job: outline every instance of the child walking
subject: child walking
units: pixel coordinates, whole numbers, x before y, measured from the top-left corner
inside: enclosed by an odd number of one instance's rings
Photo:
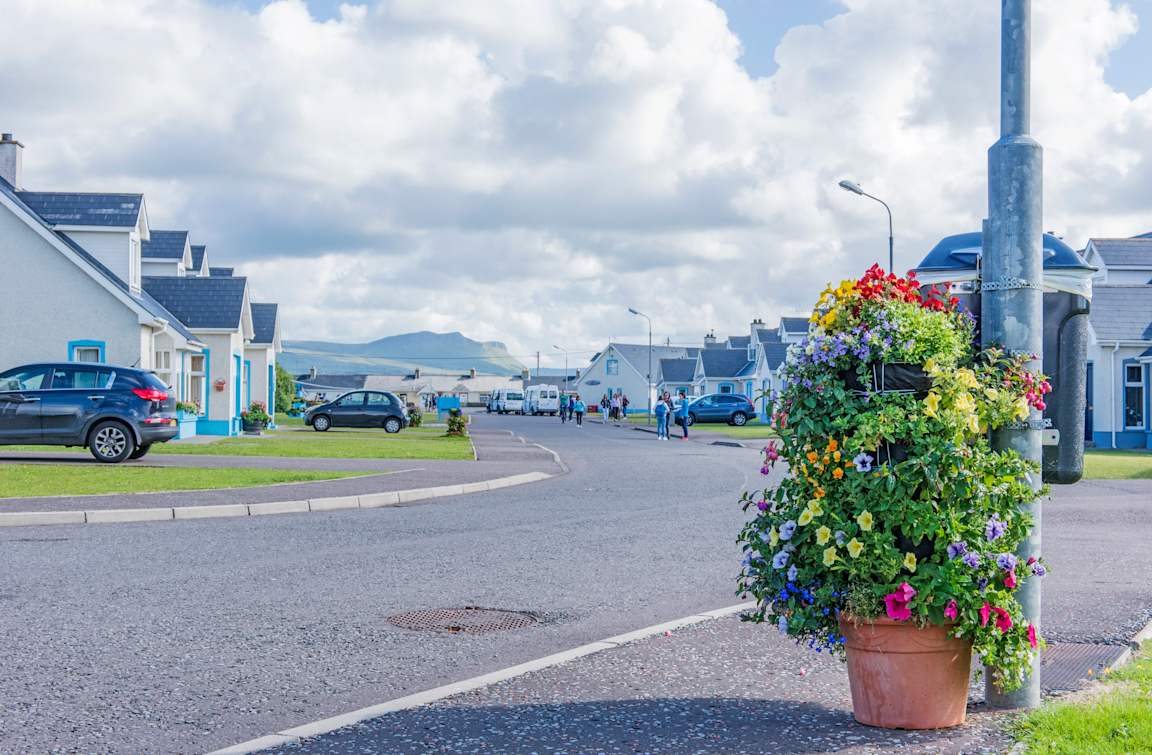
[[[577,427],[582,427],[582,422],[584,414],[586,410],[586,406],[585,404],[578,394],[575,397],[574,407],[575,419]]]

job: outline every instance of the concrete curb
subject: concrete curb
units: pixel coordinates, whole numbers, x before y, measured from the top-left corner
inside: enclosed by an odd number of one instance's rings
[[[583,657],[688,626],[731,615],[751,608],[756,604],[749,602],[711,611],[703,612],[590,643],[493,672],[316,721],[287,729],[214,751],[208,755],[241,755],[279,746],[296,743],[303,739],[322,735],[379,716],[429,704],[448,697],[489,686],[533,672],[562,664]]]
[[[0,527],[115,523],[257,516],[357,509],[371,509],[438,498],[459,496],[471,493],[483,492],[550,479],[557,475],[541,472],[531,472],[472,483],[339,497],[257,503],[122,509],[99,509],[80,511],[0,512]]]

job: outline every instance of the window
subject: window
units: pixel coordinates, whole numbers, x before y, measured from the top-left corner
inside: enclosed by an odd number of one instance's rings
[[[100,361],[100,349],[97,347],[76,347],[73,353],[74,361],[81,362],[95,363]]]
[[[734,386],[726,383],[719,386],[719,393],[724,394],[730,394],[734,392]]]
[[[390,406],[392,402],[386,394],[373,392],[367,394],[367,406],[375,408]]]
[[[523,401],[523,394],[515,392],[508,392],[506,395],[506,400],[513,401]]]
[[[0,374],[0,391],[25,391],[40,390],[43,386],[49,369],[42,367],[35,367],[33,368],[19,368]]]
[[[605,361],[605,371],[607,375],[619,375],[619,363],[618,359],[610,358]]]
[[[363,404],[365,394],[359,392],[348,394],[339,399],[337,403],[338,406],[347,407],[360,406]]]
[[[172,351],[156,351],[154,355],[154,368],[159,378],[168,386],[172,385],[171,374],[171,367]]]
[[[101,390],[111,388],[116,374],[110,370],[99,370],[87,368],[69,368],[56,368],[53,372],[53,376],[51,385],[52,389]]]
[[[189,401],[203,407],[205,403],[205,377],[206,357],[202,355],[193,355],[189,357],[188,388],[186,395]]]
[[[1124,375],[1125,379],[1124,388],[1124,429],[1143,429],[1145,424],[1144,407],[1144,382],[1143,377],[1144,369],[1143,365],[1125,365]]]

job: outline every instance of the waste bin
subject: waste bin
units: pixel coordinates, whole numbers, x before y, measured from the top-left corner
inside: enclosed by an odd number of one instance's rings
[[[1084,429],[1086,403],[1088,316],[1092,290],[1092,274],[1097,270],[1087,264],[1073,249],[1055,236],[1044,234],[1043,239],[1043,340],[1042,371],[1048,375],[1053,390],[1048,396],[1043,414],[1046,429],[1042,463],[1043,481],[1056,484],[1071,484],[1080,480],[1083,472]],[[982,249],[982,233],[977,232],[947,236],[934,247],[915,270],[918,278],[925,286],[951,282],[953,294],[976,316],[978,339],[980,324],[980,296],[978,282]]]

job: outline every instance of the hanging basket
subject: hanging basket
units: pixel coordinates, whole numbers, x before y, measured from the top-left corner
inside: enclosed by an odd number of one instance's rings
[[[867,378],[863,381],[855,369],[842,370],[839,375],[849,390],[861,393],[909,393],[920,399],[926,397],[932,385],[932,378],[927,375],[922,366],[909,363],[873,363],[867,365]]]

